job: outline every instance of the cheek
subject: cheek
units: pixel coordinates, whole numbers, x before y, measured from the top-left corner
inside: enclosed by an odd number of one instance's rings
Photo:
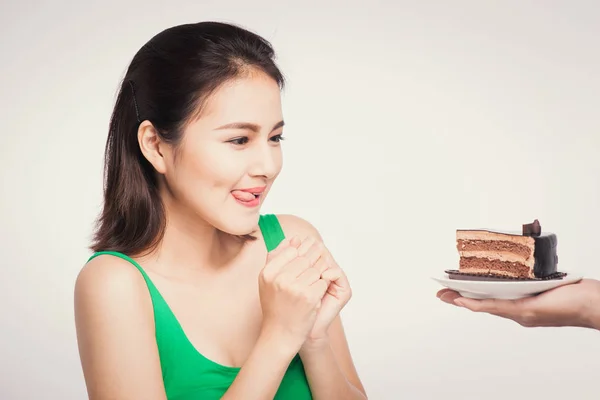
[[[279,147],[275,149],[275,159],[278,166],[278,170],[281,170],[283,163],[283,153],[281,147]]]
[[[191,148],[186,152],[182,154],[180,159],[174,165],[176,173],[175,176],[178,185],[184,190],[186,186],[196,192],[201,192],[204,194],[219,189],[224,189],[230,191],[239,178],[241,173],[241,167],[235,159],[231,157],[231,151],[226,148],[228,147],[203,143]]]
[[[274,148],[271,155],[273,164],[274,166],[274,172],[273,179],[277,177],[281,171],[283,166],[283,156],[281,147],[278,147]]]

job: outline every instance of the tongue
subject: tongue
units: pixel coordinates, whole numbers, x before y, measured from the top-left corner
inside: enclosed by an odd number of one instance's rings
[[[233,196],[242,201],[251,201],[255,199],[255,197],[253,194],[246,192],[238,190],[233,190],[235,191],[232,191]]]

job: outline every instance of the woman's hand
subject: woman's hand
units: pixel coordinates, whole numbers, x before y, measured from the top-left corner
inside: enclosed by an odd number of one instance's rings
[[[317,248],[320,255],[314,266],[320,273],[321,279],[325,280],[328,284],[327,290],[321,300],[321,304],[314,324],[308,336],[307,343],[319,341],[327,338],[327,331],[333,321],[350,299],[352,294],[348,279],[343,271],[335,261],[323,242],[316,238],[310,237],[305,239],[299,248],[299,255],[311,248]]]
[[[600,282],[592,279],[585,279],[577,283],[565,285],[548,291],[535,296],[514,300],[482,299],[471,299],[462,297],[456,292],[449,289],[441,289],[436,296],[447,303],[463,307],[475,312],[483,312],[512,320],[525,327],[557,327],[568,326],[592,328],[600,330]]]
[[[259,291],[263,317],[262,334],[279,345],[287,352],[296,353],[304,343],[315,323],[318,311],[325,293],[328,289],[328,281],[322,279],[320,271],[314,267],[321,255],[321,248],[315,245],[303,249],[303,254],[299,254],[300,239],[293,238],[289,241],[284,241],[276,249],[268,255],[266,264],[259,276]]]

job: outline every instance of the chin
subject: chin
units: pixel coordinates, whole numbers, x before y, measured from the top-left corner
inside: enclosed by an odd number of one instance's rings
[[[215,226],[215,227],[221,231],[231,235],[241,236],[254,233],[258,228],[258,222],[260,214],[258,210],[257,212],[249,214],[245,213],[240,214],[238,213],[230,213],[222,217]]]

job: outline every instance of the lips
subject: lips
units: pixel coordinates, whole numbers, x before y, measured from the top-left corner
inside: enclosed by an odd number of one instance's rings
[[[261,187],[257,187],[242,189],[238,189],[239,191],[244,192],[255,194],[261,194],[265,191],[266,187],[267,186],[259,186]]]

